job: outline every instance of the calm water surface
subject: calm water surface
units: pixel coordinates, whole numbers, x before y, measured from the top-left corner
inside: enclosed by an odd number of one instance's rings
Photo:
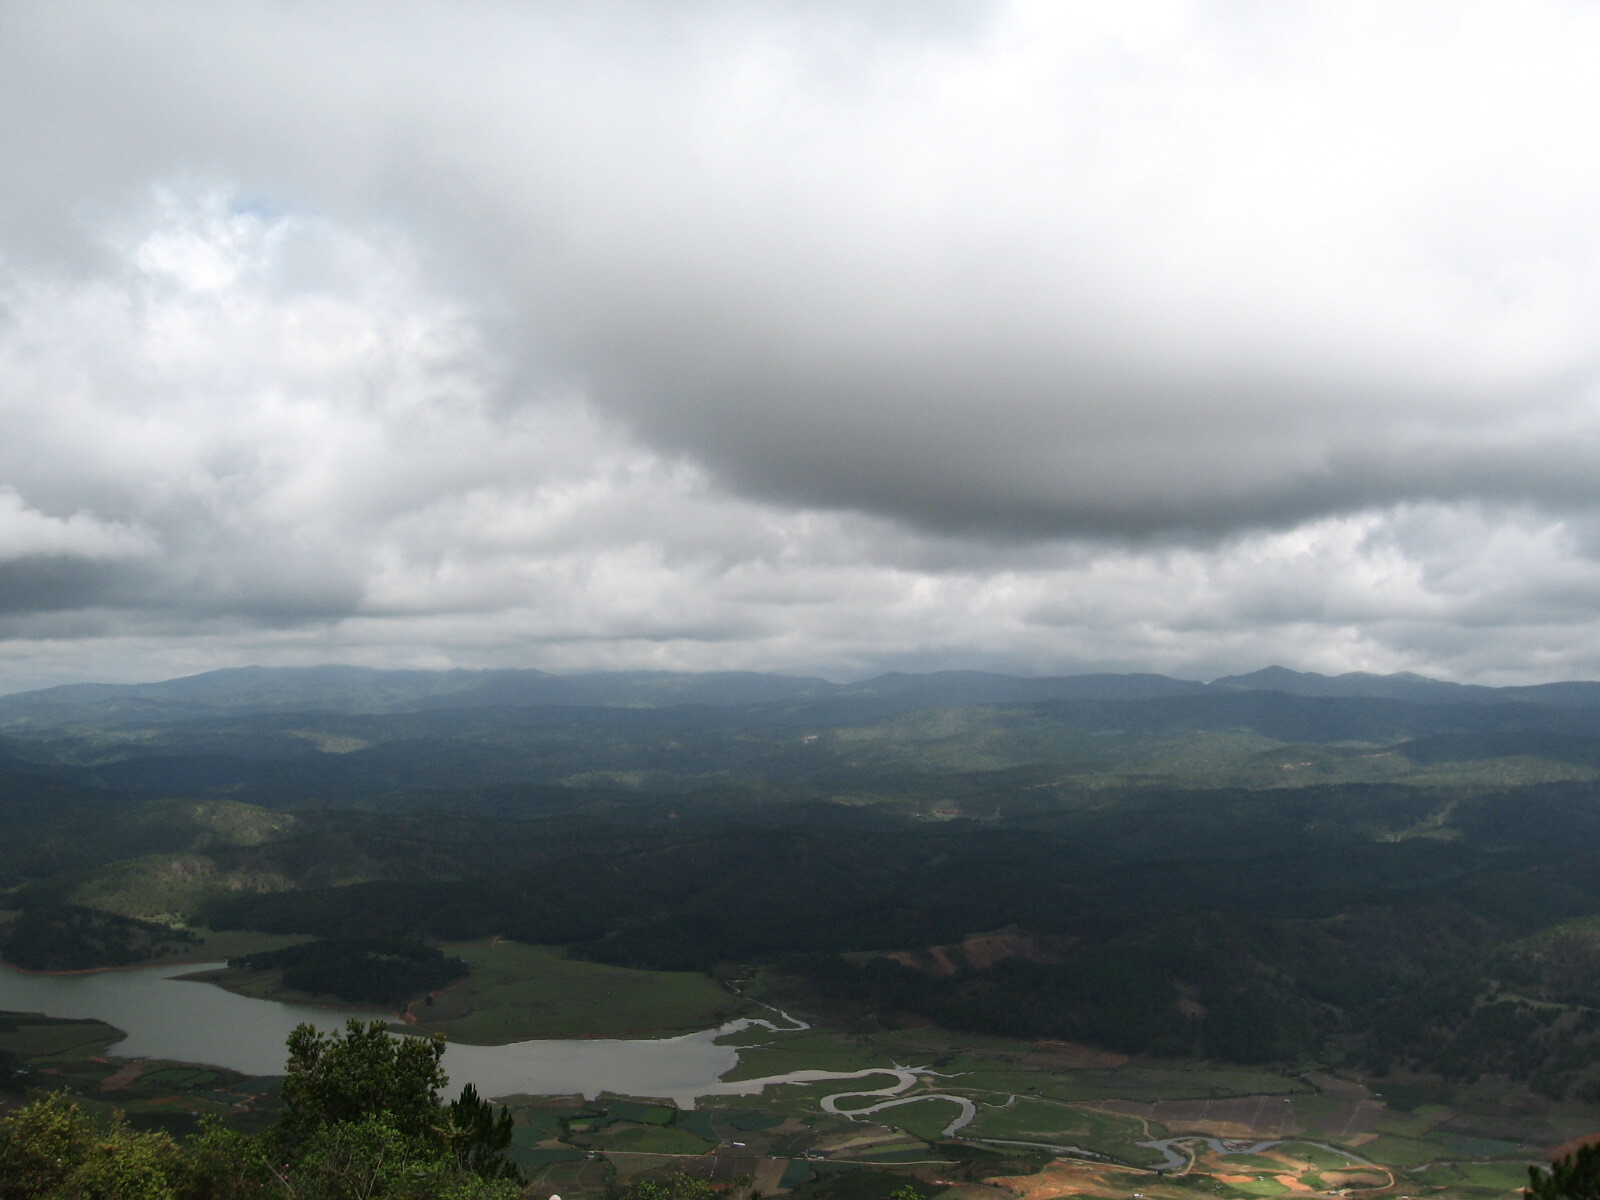
[[[110,1053],[125,1058],[159,1058],[221,1066],[256,1075],[282,1074],[286,1057],[285,1038],[302,1021],[326,1030],[339,1030],[348,1018],[395,1020],[393,1013],[332,1010],[249,998],[209,984],[173,978],[224,964],[189,964],[171,967],[100,972],[82,975],[33,975],[0,967],[0,1009],[102,1020],[126,1032],[126,1039],[110,1047]],[[591,1098],[603,1090],[631,1096],[667,1098],[689,1108],[697,1095],[750,1093],[774,1079],[721,1085],[719,1078],[738,1064],[737,1048],[716,1044],[715,1039],[753,1024],[747,1018],[719,1028],[673,1038],[649,1040],[535,1040],[490,1048],[450,1043],[443,1058],[453,1091],[471,1080],[485,1096],[580,1093]]]

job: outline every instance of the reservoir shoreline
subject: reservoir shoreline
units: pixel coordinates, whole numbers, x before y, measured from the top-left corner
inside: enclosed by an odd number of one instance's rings
[[[57,1017],[97,1019],[127,1034],[104,1052],[115,1058],[154,1059],[221,1067],[260,1077],[283,1074],[288,1034],[303,1021],[327,1032],[339,1032],[349,1018],[391,1021],[391,1013],[372,1010],[343,1010],[288,1004],[230,991],[193,977],[221,969],[223,964],[188,964],[80,974],[33,974],[0,967],[0,1009]],[[760,1018],[741,1017],[714,1028],[655,1039],[535,1039],[488,1047],[447,1040],[443,1065],[455,1091],[470,1081],[483,1096],[581,1094],[591,1099],[604,1092],[666,1100],[688,1109],[702,1095],[752,1093],[777,1080],[723,1082],[723,1077],[739,1064],[739,1047],[719,1044],[719,1039],[752,1027],[798,1030],[805,1024],[788,1017],[786,1027]],[[395,1032],[403,1036],[412,1030],[400,1024]]]

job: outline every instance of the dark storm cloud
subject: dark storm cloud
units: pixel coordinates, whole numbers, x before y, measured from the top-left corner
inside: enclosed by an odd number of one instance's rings
[[[130,606],[142,600],[149,583],[147,575],[122,563],[102,562],[58,555],[26,557],[0,562],[0,614],[13,615],[107,606],[115,607]]]
[[[745,6],[400,6],[387,21],[371,5],[101,7],[96,13],[25,4],[11,9],[10,44],[33,57],[8,74],[15,110],[10,210],[51,226],[63,187],[91,206],[175,170],[210,173],[305,204],[408,222],[511,303],[522,379],[575,382],[655,444],[692,455],[739,489],[781,502],[852,507],[933,528],[1034,536],[1225,531],[1404,501],[1484,494],[1560,504],[1577,477],[1571,439],[1595,437],[1593,413],[1558,419],[1594,386],[1595,339],[1571,328],[1595,296],[1591,238],[1573,222],[1596,198],[1593,170],[1569,170],[1559,189],[1573,242],[1524,231],[1549,200],[1508,179],[1531,157],[1520,135],[1596,84],[1561,76],[1563,49],[1547,50],[1557,82],[1536,88],[1492,68],[1499,30],[1480,7],[1428,35],[1454,54],[1412,44],[1427,29],[1401,20],[1388,50],[1354,40],[1360,26],[1299,9],[1299,31],[1163,4],[1119,22],[1077,10],[1078,24],[1030,8],[791,5],[758,14]],[[1583,145],[1597,136],[1598,102],[1560,112],[1559,140]],[[1529,405],[1556,418],[1495,448]],[[1499,202],[1448,191],[1470,170],[1483,176]],[[1499,129],[1472,124],[1493,100],[1520,102]],[[1418,73],[1431,71],[1444,96],[1418,96]],[[1477,94],[1451,94],[1477,65]],[[1548,37],[1556,9],[1527,24]]]

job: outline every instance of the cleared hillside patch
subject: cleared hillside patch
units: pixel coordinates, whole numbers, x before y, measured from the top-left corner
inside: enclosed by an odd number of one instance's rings
[[[652,1036],[706,1029],[748,1012],[751,1006],[699,973],[638,970],[566,958],[553,949],[503,941],[480,941],[445,944],[445,954],[462,957],[473,967],[467,979],[426,1001],[410,1006],[419,1027],[442,1033],[451,1040],[478,1045],[494,1045],[536,1038]]]

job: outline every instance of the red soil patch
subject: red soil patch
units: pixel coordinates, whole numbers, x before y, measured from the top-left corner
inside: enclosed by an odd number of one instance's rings
[[[1124,1200],[1134,1193],[1148,1188],[1156,1180],[1151,1174],[1133,1169],[1058,1158],[1035,1175],[996,1177],[988,1181],[992,1186],[1004,1187],[1022,1200],[1056,1200],[1061,1197],[1078,1196],[1113,1197]]]
[[[104,1091],[118,1090],[136,1082],[148,1067],[149,1063],[139,1062],[132,1062],[118,1070],[101,1081],[99,1085],[99,1090]]]
[[[1020,958],[1036,962],[1059,961],[1059,956],[1046,948],[1037,939],[1014,933],[992,933],[972,936],[957,944],[930,946],[921,951],[901,951],[886,956],[905,966],[939,978],[947,977],[963,969],[984,970],[1010,958]]]
[[[1580,1137],[1546,1149],[1543,1155],[1548,1159],[1552,1160],[1572,1154],[1582,1147],[1600,1142],[1600,1132]]]
[[[400,1015],[403,1022],[410,1025],[417,1025],[421,1023],[418,1017],[413,1010],[416,1005],[425,1002],[424,1000],[415,1000],[408,1003]],[[425,999],[431,1000],[462,984],[466,980],[459,980],[443,988],[430,992]]]

